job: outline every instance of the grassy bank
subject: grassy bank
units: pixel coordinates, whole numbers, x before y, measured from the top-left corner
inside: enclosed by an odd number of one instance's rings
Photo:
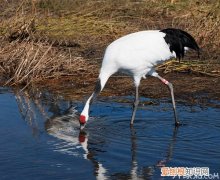
[[[220,42],[220,4],[218,0],[202,1],[189,1],[191,0],[169,2],[164,0],[154,1],[150,0],[140,1],[134,1],[122,0],[112,1],[108,0],[104,1],[84,0],[85,1],[73,0],[38,0],[34,1],[22,0],[14,1],[3,1],[0,10],[0,37],[1,41],[0,50],[0,67],[1,81],[9,85],[27,84],[41,81],[50,78],[61,78],[64,76],[96,76],[102,57],[105,47],[111,42],[121,36],[132,32],[149,29],[159,29],[168,27],[172,27],[184,29],[194,36],[200,46],[203,50],[202,57],[202,61],[195,61],[197,58],[193,53],[188,55],[185,59],[190,59],[194,61],[185,61],[180,64],[174,62],[158,67],[159,70],[167,73],[175,71],[182,72],[191,72],[211,76],[219,76]]]

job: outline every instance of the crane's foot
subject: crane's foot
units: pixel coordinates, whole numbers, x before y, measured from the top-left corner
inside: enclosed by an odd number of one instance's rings
[[[133,124],[134,123],[130,122],[130,128],[133,128]]]
[[[179,121],[176,121],[175,124],[176,127],[179,127],[181,125]]]
[[[132,119],[130,121],[130,126],[133,126],[134,122],[134,117],[132,117]]]

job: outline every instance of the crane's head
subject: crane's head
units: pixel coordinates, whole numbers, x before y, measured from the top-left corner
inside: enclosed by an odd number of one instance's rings
[[[84,128],[86,123],[88,119],[88,116],[81,114],[79,119],[80,127],[81,130]]]

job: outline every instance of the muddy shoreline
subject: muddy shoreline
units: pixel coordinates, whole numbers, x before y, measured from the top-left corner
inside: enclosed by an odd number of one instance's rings
[[[177,102],[182,103],[194,105],[215,106],[220,107],[219,103],[214,103],[213,101],[220,101],[220,77],[211,77],[192,74],[182,73],[172,73],[164,74],[161,72],[158,73],[165,78],[173,84],[174,88],[175,97]],[[45,89],[57,95],[62,94],[65,99],[72,99],[76,100],[85,101],[90,95],[93,91],[98,74],[91,77],[82,76],[73,76],[65,77],[58,79],[45,80],[45,81],[34,86],[36,87]],[[116,74],[109,79],[105,87],[101,93],[97,98],[104,98],[120,96],[134,96],[135,91],[132,78],[128,76],[118,75]],[[159,99],[165,99],[169,100],[170,96],[168,88],[163,84],[156,78],[148,76],[146,79],[142,79],[139,91],[140,91],[140,96],[148,98]],[[150,104],[153,102],[143,102],[142,103]]]

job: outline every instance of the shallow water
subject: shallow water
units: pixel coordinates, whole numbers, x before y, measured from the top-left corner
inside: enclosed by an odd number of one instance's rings
[[[70,100],[64,100],[62,94],[56,96],[46,92],[35,91],[34,93],[23,91],[1,88],[0,91],[0,161],[0,179],[48,179],[150,179],[172,179],[171,177],[165,178],[161,176],[161,167],[209,167],[210,173],[220,173],[220,113],[219,102],[213,101],[217,106],[188,105],[177,103],[178,114],[181,120],[184,125],[178,128],[174,128],[172,105],[169,101],[165,99],[158,100],[141,97],[141,102],[148,102],[143,105],[141,103],[137,112],[134,127],[130,128],[129,124],[131,113],[131,107],[132,97],[119,97],[99,98],[93,105],[91,109],[91,117],[89,122],[83,132],[79,132],[78,114],[83,108],[82,102]]]

